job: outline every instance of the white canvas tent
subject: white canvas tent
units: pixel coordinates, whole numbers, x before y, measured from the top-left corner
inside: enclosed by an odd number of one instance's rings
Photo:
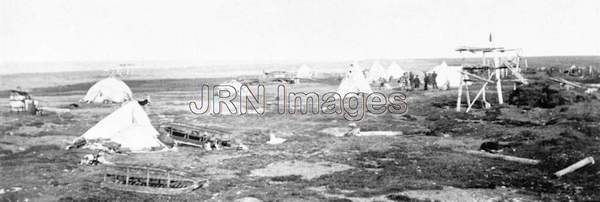
[[[297,71],[296,77],[299,78],[307,79],[311,79],[313,76],[313,72],[311,68],[305,64],[301,66]]]
[[[387,73],[388,77],[399,78],[405,74],[403,73],[407,72],[403,69],[395,62],[395,61],[391,63],[391,64],[387,69]]]
[[[122,148],[127,148],[134,152],[145,151],[149,151],[154,148],[164,148],[164,144],[157,139],[159,134],[152,125],[146,113],[137,101],[131,101],[124,104],[118,109],[103,119],[79,137],[88,140],[108,140],[120,144]]]
[[[448,66],[445,61],[438,65],[436,66],[431,70],[428,72],[431,73],[435,72],[437,75],[436,82],[439,88],[445,90],[449,88],[455,88],[459,87],[461,80],[461,76],[462,66]]]
[[[370,82],[378,81],[378,80],[383,78],[383,79],[387,80],[388,78],[387,74],[383,67],[380,63],[379,61],[375,61],[369,70],[367,80]]]
[[[338,92],[343,98],[346,94],[351,93],[371,93],[373,92],[368,82],[365,77],[362,69],[355,63],[355,65],[351,65],[345,76],[341,82],[338,88]]]
[[[85,97],[80,100],[80,102],[95,103],[109,103],[111,102],[116,103],[120,103],[128,101],[133,99],[132,91],[124,82],[116,78],[112,77],[109,77],[99,81],[90,88],[86,94]]]

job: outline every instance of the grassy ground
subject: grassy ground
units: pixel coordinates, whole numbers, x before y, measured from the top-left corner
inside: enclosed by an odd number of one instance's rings
[[[225,116],[215,115],[196,115],[189,112],[187,101],[199,95],[200,83],[220,83],[227,79],[170,79],[166,80],[136,80],[126,81],[139,98],[143,94],[151,94],[153,103],[145,108],[155,126],[172,121],[223,127],[232,130],[232,138],[249,146],[249,151],[207,151],[191,147],[180,147],[177,151],[145,154],[118,154],[107,156],[108,161],[169,167],[190,172],[210,180],[209,186],[184,195],[174,196],[153,195],[116,191],[99,187],[101,166],[85,166],[77,164],[83,155],[93,152],[88,150],[64,150],[64,146],[116,109],[117,105],[100,106],[85,105],[66,114],[47,114],[43,116],[31,116],[2,112],[0,122],[0,170],[2,174],[0,188],[21,187],[20,191],[1,194],[0,198],[11,200],[27,198],[34,201],[109,200],[144,200],[153,201],[176,200],[201,200],[230,201],[245,197],[251,197],[267,200],[301,201],[352,200],[453,200],[457,201],[518,199],[527,200],[553,199],[600,200],[600,168],[596,165],[588,166],[562,178],[552,178],[552,173],[586,156],[600,157],[599,121],[598,100],[591,100],[550,109],[525,110],[506,105],[489,110],[475,109],[471,114],[457,113],[453,110],[456,91],[407,91],[408,110],[406,114],[367,114],[365,118],[355,123],[364,130],[387,130],[402,131],[404,135],[389,137],[337,137],[323,133],[323,129],[334,127],[346,127],[350,122],[339,115],[312,114],[302,115],[288,115],[269,112],[264,115]],[[481,142],[497,140],[516,144],[504,150],[504,154],[543,160],[542,164],[533,166],[467,155],[455,149],[478,149]],[[33,92],[51,106],[61,107],[77,101],[91,83],[37,89]],[[300,83],[290,87],[294,92],[315,89],[320,92],[335,91],[338,82],[333,79]],[[555,120],[544,125],[528,124],[522,121],[496,121],[501,120],[531,120],[535,113],[549,114],[545,118]],[[288,140],[281,145],[267,145],[269,132]],[[274,91],[267,91],[267,97],[274,97]],[[286,167],[293,164],[297,169]]]

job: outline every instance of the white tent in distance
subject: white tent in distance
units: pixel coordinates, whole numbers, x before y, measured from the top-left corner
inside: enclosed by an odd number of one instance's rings
[[[103,119],[79,137],[88,140],[111,141],[120,144],[122,148],[128,149],[134,152],[149,151],[159,148],[164,148],[164,144],[158,140],[159,132],[153,127],[146,113],[137,101],[130,101]]]
[[[124,82],[116,78],[112,77],[108,77],[99,81],[95,84],[88,90],[86,94],[79,102],[94,103],[122,103],[133,99],[132,91]]]
[[[371,67],[368,72],[367,81],[372,82],[379,81],[377,80],[383,79],[387,80],[388,79],[388,75],[379,61],[374,61],[372,66]]]
[[[307,65],[305,64],[301,66],[300,66],[296,73],[296,77],[298,78],[307,79],[311,79],[313,76],[313,72],[311,68]]]
[[[431,73],[435,72],[437,75],[436,82],[439,88],[443,90],[446,90],[450,88],[455,88],[459,87],[461,80],[462,76],[461,72],[462,70],[462,66],[448,66],[446,62],[445,61],[438,65],[436,66],[431,70],[428,72]]]
[[[403,69],[394,61],[393,61],[389,67],[388,65],[387,72],[388,77],[397,78],[399,78],[404,75],[407,71]]]
[[[369,94],[373,92],[367,80],[364,75],[362,68],[359,67],[357,63],[353,63],[347,71],[339,86],[337,91],[343,99],[346,94],[351,93],[365,93]]]

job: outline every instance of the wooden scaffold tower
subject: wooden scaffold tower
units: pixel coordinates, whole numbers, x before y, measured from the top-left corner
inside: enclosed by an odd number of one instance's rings
[[[514,88],[516,88],[517,84],[528,84],[527,80],[520,74],[520,66],[521,58],[518,53],[517,55],[511,58],[507,57],[499,57],[500,53],[504,53],[510,51],[516,51],[519,49],[506,49],[499,47],[488,48],[466,47],[461,47],[455,50],[460,52],[467,51],[473,53],[482,53],[482,64],[469,64],[463,65],[461,73],[461,81],[459,85],[457,98],[456,111],[460,112],[461,108],[463,93],[466,97],[467,101],[467,107],[465,112],[469,112],[472,108],[479,98],[481,98],[481,102],[485,108],[491,107],[491,103],[486,100],[487,87],[495,84],[499,104],[504,104],[502,85],[503,80],[514,82]],[[471,99],[468,85],[472,83],[481,83],[481,86],[474,98]],[[487,78],[473,73],[474,71],[483,72],[487,72]],[[486,53],[491,53],[493,56],[493,62],[488,62],[488,58],[486,58]],[[513,78],[507,79],[509,76],[509,71]]]

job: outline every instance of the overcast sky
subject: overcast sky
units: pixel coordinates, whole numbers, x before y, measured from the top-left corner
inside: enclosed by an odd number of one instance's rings
[[[240,61],[335,60],[345,60],[375,58],[408,58],[453,57],[458,56],[452,49],[460,45],[481,45],[486,43],[489,33],[493,33],[494,42],[500,46],[523,48],[525,55],[600,55],[600,1],[594,0],[499,0],[495,1],[467,0],[438,1],[420,0],[410,1],[392,0],[388,1],[322,0],[226,0],[205,1],[103,0],[94,1],[79,0],[0,0],[0,62],[65,61],[145,60],[192,61]]]

